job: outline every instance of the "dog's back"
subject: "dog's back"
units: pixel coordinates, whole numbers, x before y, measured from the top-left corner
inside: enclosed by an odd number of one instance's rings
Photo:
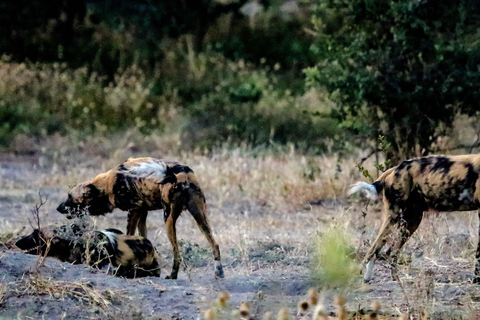
[[[163,209],[175,199],[188,194],[187,189],[191,188],[201,193],[201,191],[193,170],[189,167],[172,161],[167,161],[151,158],[134,158],[126,161],[117,167],[115,179],[112,190],[114,198],[115,206],[122,210],[128,210],[140,208],[148,210],[152,210]]]
[[[442,211],[462,211],[475,210],[479,207],[480,185],[479,176],[480,168],[479,157],[476,155],[465,155],[461,156],[433,156],[417,158],[404,161],[394,168],[391,174],[384,177],[384,193],[387,199],[391,202],[403,200],[409,202],[414,200],[426,210],[431,209]]]

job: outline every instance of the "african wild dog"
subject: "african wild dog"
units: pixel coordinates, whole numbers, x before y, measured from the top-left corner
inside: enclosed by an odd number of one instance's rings
[[[215,262],[215,275],[220,278],[224,277],[223,268],[221,262],[219,246],[214,239],[206,215],[206,209],[205,196],[200,188],[193,171],[189,167],[178,163],[150,158],[131,158],[115,168],[99,175],[92,180],[77,185],[69,192],[67,200],[60,204],[57,210],[62,213],[72,215],[86,210],[92,215],[103,215],[117,208],[128,212],[127,235],[134,235],[137,228],[141,236],[147,237],[146,219],[149,210],[164,209],[164,220],[166,224],[168,237],[173,248],[174,258],[173,268],[167,279],[176,279],[181,260],[177,242],[175,223],[182,211],[187,210],[191,213],[212,248]]]
[[[149,240],[143,237],[123,235],[121,231],[114,229],[108,229],[101,231],[96,231],[90,242],[83,237],[84,233],[77,225],[45,228],[40,230],[36,229],[29,235],[23,237],[16,242],[16,246],[30,254],[40,254],[56,258],[63,262],[78,264],[88,263],[92,266],[101,268],[109,264],[119,268],[115,271],[115,275],[129,278],[151,276],[160,276],[160,271],[158,254]],[[88,252],[89,256],[87,258],[87,248]]]
[[[371,280],[374,263],[382,248],[388,241],[393,240],[388,246],[386,256],[391,256],[392,276],[396,278],[396,255],[408,239],[418,227],[426,210],[446,211],[463,211],[478,210],[480,206],[480,153],[479,155],[431,156],[416,158],[404,161],[397,166],[387,170],[373,183],[358,182],[349,190],[349,194],[365,191],[369,199],[376,199],[381,192],[383,194],[384,210],[384,222],[376,239],[364,258],[365,272],[363,281],[367,282]],[[476,252],[475,276],[473,281],[480,282],[480,238]]]

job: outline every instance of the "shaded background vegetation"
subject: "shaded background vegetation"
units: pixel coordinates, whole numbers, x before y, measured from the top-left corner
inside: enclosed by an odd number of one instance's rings
[[[388,3],[374,0],[261,1],[231,0],[100,1],[96,0],[44,1],[9,1],[0,3],[0,51],[3,55],[0,62],[0,143],[7,147],[19,133],[40,138],[56,133],[81,135],[107,134],[133,128],[146,135],[152,132],[176,133],[185,147],[213,148],[219,145],[280,146],[291,145],[300,150],[316,153],[328,150],[345,150],[351,145],[378,149],[377,137],[382,134],[390,159],[424,154],[435,150],[438,138],[450,134],[453,120],[461,113],[478,117],[479,22],[478,5],[476,1],[443,1],[437,2],[405,0]]]

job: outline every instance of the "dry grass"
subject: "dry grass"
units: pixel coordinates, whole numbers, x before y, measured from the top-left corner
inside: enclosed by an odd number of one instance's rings
[[[304,206],[313,200],[334,198],[338,196],[343,198],[346,189],[355,179],[359,179],[360,175],[355,168],[355,158],[342,159],[336,154],[325,156],[309,156],[297,154],[293,148],[289,154],[279,154],[266,151],[252,151],[246,147],[233,149],[220,149],[211,154],[202,155],[200,151],[183,152],[171,136],[156,136],[142,137],[133,131],[121,136],[115,136],[107,140],[103,136],[78,143],[58,137],[43,147],[41,160],[50,171],[41,182],[42,186],[66,185],[71,186],[112,168],[131,156],[150,156],[174,160],[187,164],[196,172],[203,189],[207,192],[211,191],[222,196],[216,200],[219,206],[233,198],[240,201],[254,201],[261,205],[271,207],[276,210],[290,211]],[[71,149],[72,145],[82,150],[81,154],[71,157],[76,151]]]
[[[1,307],[6,295],[8,289],[8,285],[6,283],[0,282],[0,307]]]
[[[47,295],[51,298],[62,300],[69,298],[70,299],[75,299],[83,303],[97,306],[103,309],[109,309],[111,305],[109,298],[103,293],[93,288],[91,284],[87,282],[67,281],[61,281],[45,278],[39,275],[33,275],[28,277],[19,283],[16,284],[16,294],[27,295]]]
[[[9,231],[5,230],[4,231],[0,233],[0,247],[2,247],[6,249],[11,249],[15,247],[15,242],[18,238],[25,228],[20,228],[22,229],[13,230],[12,232],[11,228]],[[7,229],[10,226],[6,226]],[[1,254],[0,256],[0,261],[1,259]]]

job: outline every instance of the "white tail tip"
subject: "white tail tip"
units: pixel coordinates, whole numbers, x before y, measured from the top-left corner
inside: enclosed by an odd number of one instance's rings
[[[367,182],[363,182],[359,181],[352,185],[348,192],[349,196],[353,194],[360,193],[358,192],[365,194],[366,197],[372,200],[373,200],[377,199],[378,195],[376,188],[371,184],[365,183]]]

